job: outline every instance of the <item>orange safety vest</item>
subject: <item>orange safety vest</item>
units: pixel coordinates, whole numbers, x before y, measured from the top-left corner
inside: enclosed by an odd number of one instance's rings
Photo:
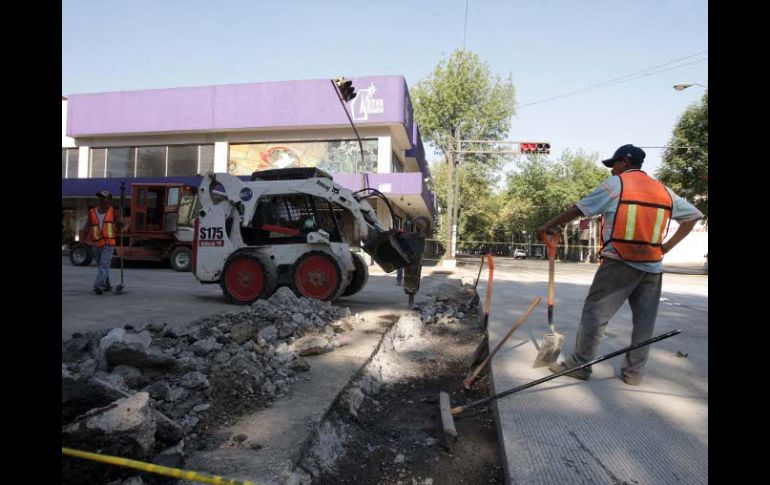
[[[613,247],[622,260],[633,262],[660,262],[663,258],[662,243],[667,233],[673,206],[673,200],[664,185],[650,177],[642,170],[631,170],[620,174],[621,188],[618,206],[614,221],[610,239]]]
[[[116,245],[116,235],[114,220],[114,209],[110,206],[105,214],[102,229],[99,228],[99,221],[96,212],[96,208],[91,208],[89,211],[89,216],[91,227],[89,234],[91,242],[97,247],[101,247],[107,244],[114,246]]]

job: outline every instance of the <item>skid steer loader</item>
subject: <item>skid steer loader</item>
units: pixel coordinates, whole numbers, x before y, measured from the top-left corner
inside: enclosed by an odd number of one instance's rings
[[[362,249],[388,273],[405,267],[405,281],[411,281],[411,288],[404,287],[411,303],[419,285],[422,257],[425,243],[424,234],[403,232],[382,227],[367,198],[380,197],[390,209],[390,202],[379,191],[369,188],[354,192],[335,183],[330,175],[316,168],[288,168],[254,172],[249,182],[225,173],[210,173],[204,176],[198,191],[199,202],[194,234],[192,266],[195,276],[202,283],[218,283],[229,300],[237,304],[249,304],[257,300],[270,297],[278,286],[288,286],[299,296],[328,301],[360,291],[367,282],[368,270],[365,260],[355,249]]]

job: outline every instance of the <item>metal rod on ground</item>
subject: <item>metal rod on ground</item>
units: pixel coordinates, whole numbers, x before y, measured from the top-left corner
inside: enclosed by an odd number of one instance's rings
[[[450,409],[453,416],[471,408],[479,406],[500,398],[540,384],[542,383],[598,363],[603,361],[636,349],[681,333],[681,330],[673,330],[671,331],[624,348],[598,357],[588,362],[561,372],[553,374],[512,389],[501,392],[492,396]]]
[[[480,406],[500,398],[526,389],[586,367],[596,364],[605,360],[681,333],[681,330],[674,330],[599,357],[579,366],[557,373],[549,375],[545,377],[483,399],[472,402],[452,409],[449,394],[443,391],[439,392],[439,412],[440,440],[445,448],[451,448],[457,438],[457,434],[454,417],[468,409]]]
[[[490,354],[486,358],[483,362],[464,379],[463,384],[466,389],[470,389],[478,376],[489,363],[493,357],[505,343],[512,334],[525,322],[542,299],[540,297],[536,297],[524,314],[511,328]]]

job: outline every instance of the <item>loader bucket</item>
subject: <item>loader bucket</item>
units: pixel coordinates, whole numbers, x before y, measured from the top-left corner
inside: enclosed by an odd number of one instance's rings
[[[423,234],[413,233],[406,234],[399,230],[391,230],[377,233],[370,237],[365,243],[363,248],[387,274],[399,268],[403,268],[421,263],[425,244],[425,239]]]

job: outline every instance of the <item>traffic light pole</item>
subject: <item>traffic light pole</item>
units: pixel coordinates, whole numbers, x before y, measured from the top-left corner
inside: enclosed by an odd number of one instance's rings
[[[332,84],[345,113],[348,119],[350,124],[353,129],[359,144],[360,151],[362,163],[361,169],[363,170],[365,165],[364,153],[361,138],[353,121],[349,113],[346,105],[341,93],[340,92],[338,84],[335,80],[331,80]],[[366,185],[364,181],[364,186],[366,189]]]
[[[456,250],[458,219],[460,178],[462,173],[460,169],[460,156],[467,154],[494,154],[499,155],[522,154],[550,154],[550,144],[543,142],[534,142],[479,140],[455,140],[450,137],[447,155],[448,160],[447,193],[447,240],[446,251],[443,264],[445,268],[454,268],[456,264]],[[472,144],[511,145],[519,149],[505,150],[461,150],[461,143]],[[453,185],[453,174],[454,176],[454,188]]]

